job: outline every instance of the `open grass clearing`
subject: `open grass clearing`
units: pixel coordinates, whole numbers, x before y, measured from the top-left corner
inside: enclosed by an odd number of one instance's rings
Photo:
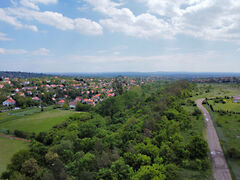
[[[0,174],[4,171],[6,170],[7,164],[9,164],[12,156],[17,152],[22,149],[23,149],[27,148],[28,144],[29,143],[18,140],[11,139],[3,137],[0,137]]]
[[[240,112],[240,103],[236,103],[232,102],[232,99],[224,99],[225,104],[221,103],[222,102],[218,103],[217,103],[213,100],[208,100],[208,103],[212,105],[215,111],[216,110],[220,110],[229,111],[236,112]]]
[[[212,83],[206,83],[200,84],[201,83],[197,84],[197,89],[195,93],[191,99],[195,101],[195,100],[203,98],[220,97],[231,96],[240,95],[240,86],[236,84],[232,84],[230,83],[228,84],[224,83],[220,84]]]
[[[67,111],[56,109],[50,109],[52,110],[47,110],[43,112],[36,112],[32,114],[28,114],[20,117],[18,113],[24,113],[24,111],[20,112],[14,112],[13,114],[8,112],[2,113],[0,115],[0,129],[9,129],[11,133],[12,132],[17,129],[17,130],[21,130],[27,132],[33,132],[38,133],[42,131],[46,131],[50,129],[55,125],[67,119],[68,117],[77,112],[71,111]]]

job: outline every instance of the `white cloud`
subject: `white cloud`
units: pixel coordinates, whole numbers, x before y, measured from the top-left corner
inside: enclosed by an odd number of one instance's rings
[[[226,59],[230,58],[223,55],[212,51],[202,51],[204,52],[181,53],[176,53],[157,56],[118,56],[114,55],[108,56],[86,56],[72,55],[68,57],[63,58],[69,60],[65,63],[63,60],[59,65],[57,71],[70,72],[126,72],[132,72],[134,71],[139,72],[143,71],[147,72],[160,71],[175,71],[198,72],[215,72],[224,71],[222,72],[232,71],[236,72],[239,71],[237,67],[233,68],[232,63],[226,62]],[[73,64],[69,68],[66,64]],[[55,61],[53,59],[52,61],[53,65]],[[238,61],[236,65],[240,65]],[[55,71],[49,69],[47,71]]]
[[[81,32],[83,34],[95,35],[99,35],[102,34],[102,29],[101,25],[100,25],[97,23],[88,19],[82,18],[78,18],[74,20],[75,29],[79,32]]]
[[[116,51],[112,53],[114,54],[112,55],[117,55],[115,56],[120,55],[120,52]]]
[[[170,23],[177,29],[177,34],[181,33],[209,40],[217,40],[236,41],[240,41],[240,22],[240,2],[233,0],[192,0],[188,1],[182,0],[171,0],[173,1],[164,0],[160,1],[156,0],[137,0],[145,3],[151,13],[159,15],[169,19],[169,23]]]
[[[31,8],[37,10],[39,10],[39,8],[33,1],[27,0],[22,0],[20,1],[21,5],[22,5],[26,7]]]
[[[24,57],[18,56],[18,60],[9,58],[6,61],[4,58],[0,58],[1,68],[6,69],[16,70],[29,71],[29,69],[34,72],[135,72],[145,72],[168,71],[175,71],[198,72],[239,72],[240,61],[237,59],[233,59],[229,61],[229,56],[223,53],[216,52],[212,51],[204,51],[200,52],[182,53],[175,53],[156,56],[118,56],[114,55],[90,56],[72,55],[60,57],[48,56],[30,56],[25,55]],[[1,53],[2,49],[0,49],[0,55]]]
[[[165,38],[172,38],[175,33],[174,31],[174,27],[173,27],[165,21],[154,16],[148,13],[141,14],[138,16],[134,15],[132,11],[130,9],[126,8],[118,8],[123,4],[113,2],[109,0],[100,0],[102,1],[94,0],[85,0],[92,5],[94,10],[102,13],[108,17],[108,18],[100,20],[100,24],[109,29],[113,32],[122,32],[130,36],[134,36],[144,38],[152,37],[157,36]]]
[[[113,32],[122,32],[130,36],[147,38],[152,37],[169,38],[173,38],[178,34],[185,34],[203,39],[212,40],[219,40],[240,42],[240,3],[235,0],[176,0],[137,0],[138,2],[142,2],[148,9],[148,11],[139,15],[135,15],[129,8],[122,8],[123,4],[117,3],[110,0],[84,0],[93,6],[93,10],[97,11],[105,15],[107,17],[100,20],[100,24],[107,28]]]
[[[42,4],[46,5],[50,4],[54,4],[58,3],[58,0],[21,0],[20,3],[22,5],[25,7],[37,10],[39,10],[39,7],[35,4]]]
[[[45,48],[40,48],[40,49],[33,51],[31,54],[35,56],[48,56],[50,52],[50,50]]]
[[[35,56],[48,56],[50,52],[51,51],[45,48],[41,48],[37,50],[32,51],[28,51],[24,49],[12,49],[0,48],[0,55],[20,55]]]
[[[2,12],[10,14],[12,18],[16,19],[14,20],[20,19],[24,19],[30,21],[36,21],[42,24],[49,25],[61,30],[65,31],[68,30],[75,30],[82,34],[93,35],[97,35],[102,34],[102,27],[97,22],[84,18],[80,18],[72,19],[63,15],[63,14],[56,12],[49,11],[45,11],[43,12],[30,9],[22,8],[10,8],[6,9],[0,9]],[[35,31],[37,31],[37,30],[36,26],[24,26]]]
[[[29,52],[23,49],[10,49],[0,48],[0,55],[19,55],[26,54]]]
[[[2,21],[6,23],[10,24],[16,27],[17,28],[26,28],[36,32],[38,31],[38,28],[36,26],[32,25],[25,25],[18,21],[16,17],[9,15],[9,13],[5,10],[0,8],[0,21]]]
[[[0,41],[9,41],[13,39],[7,37],[7,34],[3,33],[0,32]]]
[[[58,0],[31,0],[36,3],[41,3],[46,5],[49,4],[54,4],[58,3]]]

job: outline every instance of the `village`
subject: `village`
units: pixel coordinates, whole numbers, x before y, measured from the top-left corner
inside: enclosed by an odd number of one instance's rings
[[[77,103],[88,104],[94,106],[98,103],[103,101],[106,98],[112,97],[122,93],[124,91],[128,91],[131,87],[140,85],[144,83],[144,81],[139,81],[132,79],[124,77],[118,78],[83,78],[63,78],[57,77],[40,78],[20,79],[17,78],[11,79],[7,77],[2,77],[0,83],[0,110],[4,110],[17,109],[31,107],[45,107],[50,105],[54,105],[60,107],[67,107],[75,110]]]

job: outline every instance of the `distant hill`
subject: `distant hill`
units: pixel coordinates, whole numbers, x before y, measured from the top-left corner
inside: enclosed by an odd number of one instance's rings
[[[40,73],[23,72],[19,72],[7,71],[0,71],[0,77],[16,78],[36,78],[40,77],[53,76],[53,75],[46,74]]]
[[[178,79],[187,79],[204,78],[223,77],[235,77],[240,76],[240,73],[226,73],[200,72],[101,72],[97,73],[54,73],[54,75],[62,76],[79,77],[108,77],[108,78],[120,76],[135,77],[150,77],[148,76],[157,77],[169,78]]]
[[[205,73],[200,72],[194,73],[196,72],[107,72],[85,73],[81,72],[77,73],[38,73],[24,72],[4,71],[0,71],[0,77],[19,78],[33,78],[38,77],[55,76],[59,76],[80,77],[103,77],[110,78],[119,76],[136,77],[158,77],[162,78],[181,79],[190,79],[188,80],[199,78],[206,78],[225,77],[239,77],[240,73],[218,73],[208,72],[210,73],[204,72]]]

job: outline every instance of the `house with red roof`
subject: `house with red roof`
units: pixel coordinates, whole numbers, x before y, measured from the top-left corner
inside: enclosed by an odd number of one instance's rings
[[[81,102],[82,101],[82,97],[77,96],[75,99],[75,102]]]
[[[11,106],[16,104],[16,101],[10,98],[8,99],[7,100],[3,102],[3,106]]]
[[[65,102],[65,100],[60,100],[60,102],[59,100],[57,104],[60,106],[62,106]]]
[[[83,102],[84,104],[88,104],[93,105],[95,104],[93,100],[91,99],[84,99]]]
[[[32,100],[40,101],[39,100],[41,99],[38,97],[33,97]]]

